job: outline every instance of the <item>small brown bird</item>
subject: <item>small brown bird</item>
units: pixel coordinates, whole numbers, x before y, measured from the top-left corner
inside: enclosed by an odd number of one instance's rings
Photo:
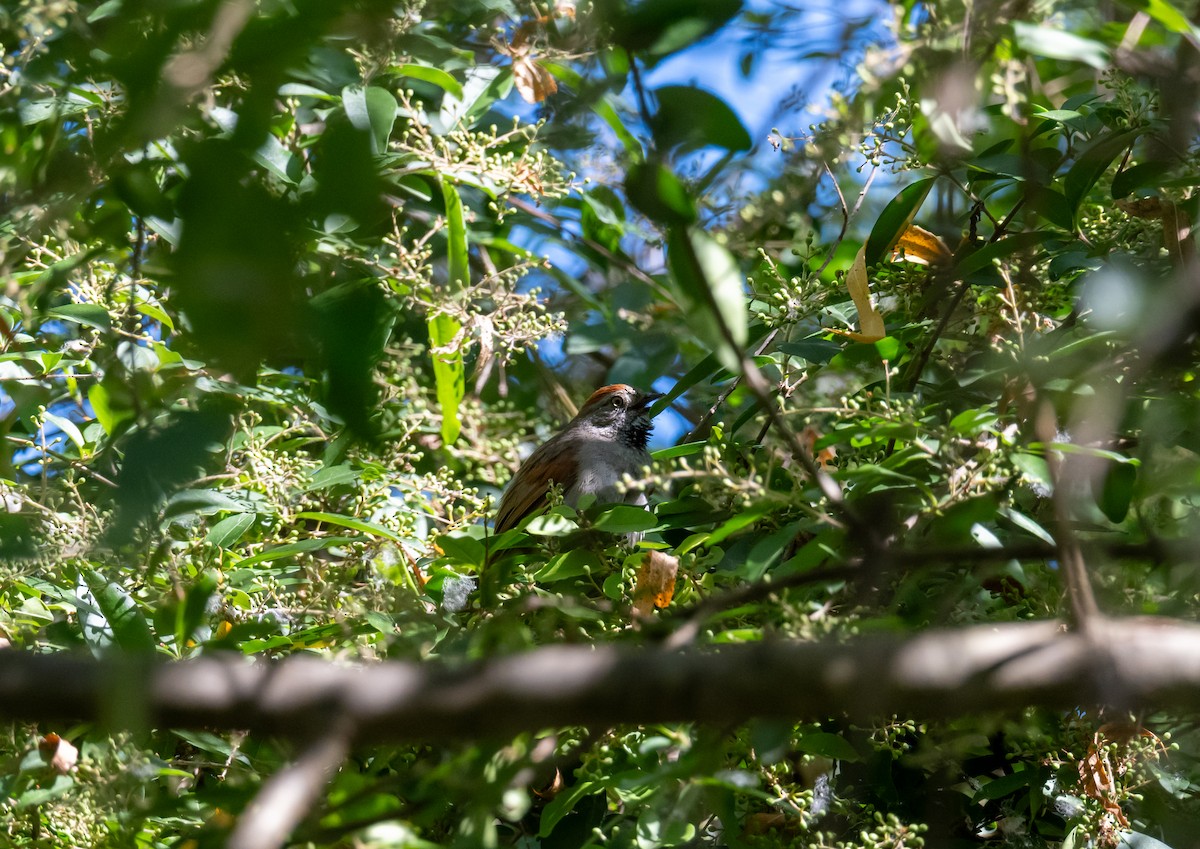
[[[557,434],[534,451],[521,466],[510,482],[501,499],[494,529],[497,534],[517,526],[523,519],[544,509],[551,481],[561,487],[565,504],[575,506],[583,495],[593,494],[600,503],[610,502],[645,503],[644,493],[619,493],[618,484],[625,475],[636,475],[652,461],[646,447],[653,426],[646,412],[650,404],[663,395],[656,393],[641,393],[626,384],[615,384],[600,388],[590,396],[574,419]]]

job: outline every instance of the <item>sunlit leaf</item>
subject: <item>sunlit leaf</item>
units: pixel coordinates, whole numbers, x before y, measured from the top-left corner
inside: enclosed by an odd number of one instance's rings
[[[460,100],[463,98],[463,89],[458,80],[445,70],[430,66],[411,63],[396,65],[392,70],[397,74],[431,83],[441,88],[449,94]]]
[[[829,330],[858,342],[875,343],[887,335],[885,325],[882,316],[874,306],[871,301],[865,257],[866,246],[859,251],[854,263],[846,276],[846,286],[858,312],[859,328],[858,332],[833,329]]]
[[[461,427],[459,407],[465,395],[465,372],[459,338],[462,327],[456,319],[444,313],[432,317],[429,321],[430,353],[432,360],[437,397],[442,416],[441,435],[445,444],[450,445],[457,440]]]
[[[902,189],[887,205],[877,220],[866,243],[864,256],[866,265],[875,265],[882,261],[895,246],[910,226],[914,217],[932,188],[936,178],[926,178],[915,182]]]
[[[1036,55],[1061,60],[1082,62],[1100,70],[1109,67],[1112,61],[1110,50],[1100,42],[1071,33],[1061,28],[1044,25],[1036,25],[1018,21],[1012,25],[1019,49]]]
[[[149,624],[135,599],[122,587],[93,570],[83,570],[80,575],[84,585],[80,588],[79,602],[86,608],[90,608],[102,618],[96,621],[90,613],[85,616],[84,633],[94,647],[102,648],[114,644],[124,651],[150,653],[156,649],[157,642],[151,632]]]
[[[546,565],[533,574],[534,579],[540,583],[551,583],[588,574],[599,570],[602,566],[600,559],[594,552],[584,549],[574,549],[549,559]]]
[[[102,330],[107,330],[111,328],[111,319],[106,309],[98,304],[80,303],[72,303],[50,308],[46,315],[65,319]]]
[[[387,151],[390,134],[398,112],[398,105],[394,95],[388,90],[375,86],[349,86],[342,90],[342,99],[346,114],[355,128],[369,132],[374,153],[381,154]]]
[[[592,521],[592,526],[597,529],[616,534],[621,534],[646,531],[658,524],[657,519],[653,514],[644,508],[630,505],[617,505],[603,509]]]
[[[240,539],[244,534],[257,520],[257,516],[252,513],[236,513],[221,520],[211,527],[206,537],[206,541],[220,548],[229,548]]]
[[[732,254],[725,248],[702,231],[675,227],[668,236],[668,262],[681,296],[685,302],[687,320],[715,351],[720,362],[732,370],[739,370],[742,352],[748,337],[748,308],[745,290],[745,277]]]
[[[918,226],[910,224],[899,237],[892,249],[894,257],[921,264],[931,265],[948,263],[953,253],[940,237]]]

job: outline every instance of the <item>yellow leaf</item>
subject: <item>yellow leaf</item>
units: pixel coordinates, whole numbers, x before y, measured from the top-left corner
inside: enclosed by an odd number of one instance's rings
[[[953,253],[938,236],[916,225],[910,225],[901,236],[893,249],[893,257],[921,264],[931,265],[945,263],[951,259]]]
[[[842,332],[841,335],[848,336],[856,341],[870,343],[886,337],[886,330],[882,316],[871,303],[865,259],[865,244],[858,253],[854,263],[846,278],[847,288],[859,315],[859,333]]]

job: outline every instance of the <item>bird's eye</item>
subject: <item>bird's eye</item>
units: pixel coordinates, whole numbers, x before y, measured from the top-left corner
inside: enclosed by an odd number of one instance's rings
[[[615,408],[620,408],[624,406],[624,402],[622,398],[617,396],[611,398],[610,404]]]

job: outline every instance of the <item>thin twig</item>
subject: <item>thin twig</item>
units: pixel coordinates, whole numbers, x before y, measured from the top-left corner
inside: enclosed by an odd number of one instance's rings
[[[1034,424],[1039,439],[1042,443],[1053,490],[1052,499],[1056,520],[1055,537],[1063,579],[1065,584],[1071,625],[1086,636],[1095,636],[1101,614],[1092,588],[1080,542],[1071,525],[1071,509],[1062,456],[1052,446],[1057,440],[1057,417],[1051,401],[1043,399],[1039,405]]]
[[[966,280],[959,279],[958,288],[948,304],[936,328],[929,338],[916,359],[909,364],[907,378],[904,383],[907,391],[914,391],[939,339],[945,331],[970,287]]]
[[[284,845],[295,828],[311,811],[316,799],[347,757],[353,735],[353,727],[349,719],[338,715],[324,733],[301,752],[300,756],[268,779],[239,819],[226,845],[227,849],[275,849]]]
[[[681,442],[685,443],[698,439],[711,422],[718,410],[735,390],[739,384],[739,378],[734,378],[725,388],[706,412]],[[759,356],[773,341],[779,332],[779,328],[775,328],[770,331],[756,347],[754,356]]]

